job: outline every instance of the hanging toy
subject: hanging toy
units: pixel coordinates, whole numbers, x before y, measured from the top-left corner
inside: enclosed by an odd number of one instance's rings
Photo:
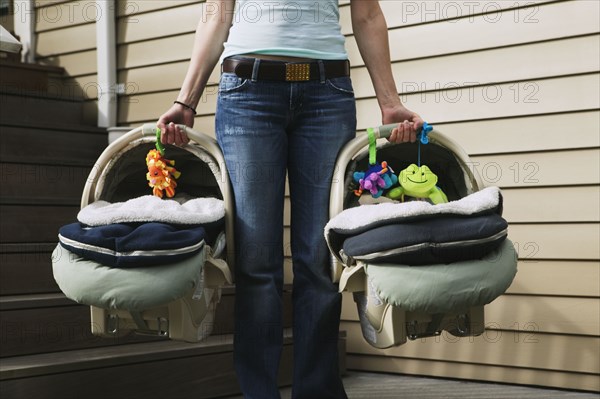
[[[353,177],[354,181],[359,184],[359,188],[354,192],[356,196],[361,196],[364,191],[369,191],[373,198],[378,198],[383,194],[384,190],[388,189],[397,183],[398,179],[391,168],[386,161],[381,162],[381,164],[377,164],[376,159],[376,141],[373,129],[366,129],[369,137],[369,168],[364,172],[354,172]]]
[[[437,186],[438,178],[426,165],[419,166],[412,164],[400,172],[398,182],[399,180],[400,186],[390,190],[387,196],[393,199],[400,199],[403,203],[405,200],[405,195],[419,199],[428,199],[434,204],[445,203],[449,201],[443,191]]]
[[[355,172],[353,175],[355,182],[359,183],[359,189],[354,191],[357,196],[360,196],[365,190],[370,192],[373,198],[377,198],[382,195],[383,191],[393,186],[398,180],[392,169],[388,165],[384,160],[381,164],[370,165],[366,172]]]
[[[175,194],[175,189],[177,186],[176,179],[180,177],[180,172],[176,170],[173,166],[176,163],[163,157],[158,150],[153,149],[149,151],[146,157],[146,162],[148,169],[146,176],[149,183],[148,184],[153,190],[153,195],[163,198],[163,190],[169,198],[173,197]]]
[[[151,149],[146,156],[146,162],[148,170],[146,177],[148,181],[148,185],[153,189],[153,195],[163,199],[163,190],[169,199],[175,195],[175,189],[177,186],[176,180],[180,177],[181,173],[174,168],[175,161],[164,158],[165,149],[160,140],[160,128],[155,131],[157,136],[156,143],[156,149]]]
[[[433,130],[433,127],[425,122],[418,136],[418,165],[412,164],[400,172],[398,180],[400,186],[393,189],[388,192],[387,197],[394,199],[399,199],[404,203],[406,195],[418,199],[428,199],[434,204],[444,203],[448,202],[447,196],[437,185],[438,179],[437,175],[432,172],[429,167],[425,165],[421,165],[421,144],[429,144],[428,133]]]

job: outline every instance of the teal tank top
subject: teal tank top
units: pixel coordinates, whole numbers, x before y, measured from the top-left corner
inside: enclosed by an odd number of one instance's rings
[[[345,40],[339,24],[339,9],[337,0],[236,0],[233,23],[220,60],[230,56],[251,53],[330,60],[348,59],[344,44]]]

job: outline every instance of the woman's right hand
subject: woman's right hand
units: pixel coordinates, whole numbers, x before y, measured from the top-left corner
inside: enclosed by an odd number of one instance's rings
[[[184,130],[178,127],[178,124],[182,124],[189,127],[193,127],[194,121],[194,115],[193,111],[178,104],[173,104],[173,106],[159,118],[157,125],[161,131],[161,142],[164,144],[172,144],[177,146],[181,146],[186,144],[190,141]]]

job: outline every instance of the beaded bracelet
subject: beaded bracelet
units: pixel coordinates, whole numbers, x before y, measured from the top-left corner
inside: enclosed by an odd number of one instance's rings
[[[186,108],[191,110],[196,116],[197,112],[195,108],[191,107],[191,106],[184,103],[176,100],[175,102],[174,100],[174,104],[178,104]]]

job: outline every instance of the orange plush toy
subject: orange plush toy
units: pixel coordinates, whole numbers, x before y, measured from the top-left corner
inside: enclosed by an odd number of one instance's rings
[[[158,150],[153,149],[148,152],[146,159],[148,170],[146,177],[149,183],[148,184],[153,190],[153,195],[162,198],[163,196],[163,190],[169,199],[175,195],[175,189],[177,186],[176,179],[179,179],[181,173],[173,167],[176,162],[164,158]]]

